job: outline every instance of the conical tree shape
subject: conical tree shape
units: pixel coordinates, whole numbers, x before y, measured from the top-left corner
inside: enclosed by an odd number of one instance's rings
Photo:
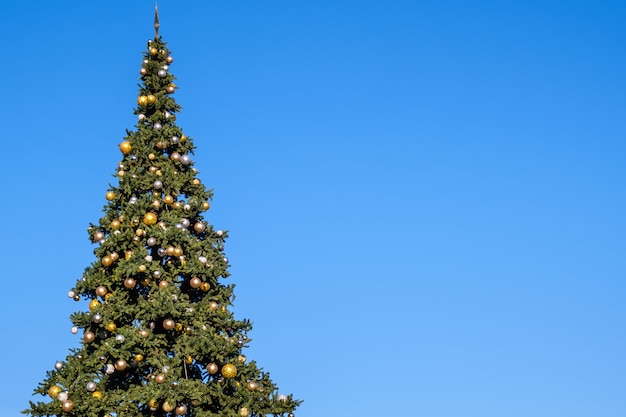
[[[31,403],[25,413],[34,416],[113,417],[160,416],[240,416],[291,415],[300,402],[279,393],[269,376],[241,353],[248,343],[247,333],[252,327],[248,320],[236,320],[229,309],[233,299],[233,285],[222,285],[221,279],[228,276],[223,244],[228,233],[213,228],[203,217],[213,193],[199,181],[192,159],[194,144],[175,123],[179,107],[173,98],[176,87],[170,69],[173,59],[161,37],[148,42],[140,72],[142,81],[138,99],[136,131],[129,131],[120,146],[122,157],[117,170],[118,184],[107,191],[103,217],[89,228],[90,239],[99,246],[94,250],[96,258],[70,292],[74,300],[89,299],[89,311],[76,312],[71,317],[74,332],[82,334],[81,347],[71,350],[64,362],[58,362],[34,392],[51,397],[48,402]]]

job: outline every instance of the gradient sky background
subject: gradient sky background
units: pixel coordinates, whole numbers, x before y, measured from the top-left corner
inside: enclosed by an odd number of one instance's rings
[[[174,97],[184,108],[177,122],[198,145],[195,160],[204,182],[216,190],[208,221],[232,234],[226,247],[236,288],[235,315],[253,319],[252,346],[246,353],[269,371],[282,390],[305,400],[296,417],[395,416],[454,417],[622,417],[626,415],[626,5],[624,1],[460,1],[342,0],[160,1],[161,31],[176,60],[171,68],[180,88]],[[85,228],[99,219],[108,183],[120,158],[118,147],[126,129],[133,129],[141,53],[152,34],[153,1],[15,1],[1,0],[3,112],[0,174],[3,180],[0,222],[3,281],[0,416],[15,416],[26,407],[33,389],[80,338],[70,333],[69,313],[86,307],[65,296],[94,256]]]

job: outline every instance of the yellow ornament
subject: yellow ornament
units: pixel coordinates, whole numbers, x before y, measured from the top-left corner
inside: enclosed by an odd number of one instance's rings
[[[110,332],[114,332],[117,328],[116,324],[113,322],[108,322],[105,326],[106,329]]]
[[[187,356],[185,359],[185,361],[187,365],[191,365],[193,362],[193,357],[191,356]]]
[[[244,355],[240,355],[242,354],[238,355],[238,360],[243,363],[245,363],[247,359],[248,358]]]
[[[210,209],[210,203],[208,202],[203,202],[202,205],[202,209],[206,211],[206,210]]]
[[[151,47],[149,50],[150,55],[155,56],[158,54],[158,49],[154,47]]]
[[[142,95],[138,97],[137,101],[140,106],[146,106],[148,103],[148,97],[144,95]]]
[[[134,357],[135,361],[140,362],[144,360],[144,356],[141,354],[134,354],[136,355]]]
[[[156,213],[152,212],[149,212],[145,214],[143,220],[144,224],[148,225],[149,226],[156,224],[158,219]]]
[[[133,252],[131,251],[125,251],[125,260],[130,260],[133,254]]]
[[[175,407],[174,405],[167,401],[165,401],[162,406],[163,411],[164,411],[167,413],[171,412]]]
[[[159,404],[158,400],[154,398],[150,400],[149,400],[148,404],[150,408],[158,408]]]
[[[249,415],[249,411],[247,407],[242,407],[239,411],[239,415],[242,417],[247,417]]]
[[[108,191],[105,195],[106,200],[111,201],[115,199],[115,193],[112,191]]]
[[[132,148],[132,145],[127,141],[123,141],[119,146],[121,152],[125,155],[126,155],[131,152]]]
[[[170,195],[165,195],[163,199],[165,204],[171,205],[174,201],[173,197]]]
[[[99,400],[103,398],[103,396],[102,392],[98,391],[94,391],[92,394],[92,397],[98,400]]]
[[[102,258],[102,263],[105,267],[109,266],[113,263],[113,259],[112,257],[107,255]]]
[[[89,306],[89,310],[92,311],[98,308],[101,304],[97,299],[94,299],[90,301]]]
[[[112,220],[110,224],[111,229],[116,230],[117,230],[121,227],[121,223],[117,220]]]
[[[157,99],[157,97],[151,94],[147,96],[147,100],[149,104],[153,104],[156,103]]]
[[[62,392],[62,388],[56,385],[54,385],[48,390],[48,394],[52,399],[56,399],[59,393]]]
[[[222,375],[226,378],[231,378],[235,377],[237,373],[237,369],[235,365],[231,364],[225,364],[222,368],[222,372],[221,370]]]
[[[186,135],[182,134],[180,138],[179,137],[179,142],[185,142],[187,138]]]

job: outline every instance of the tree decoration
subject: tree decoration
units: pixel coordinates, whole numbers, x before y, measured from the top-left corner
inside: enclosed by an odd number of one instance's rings
[[[117,183],[110,186],[105,194],[104,213],[97,223],[89,226],[89,239],[94,245],[95,258],[68,293],[69,299],[88,301],[88,308],[71,315],[73,334],[81,333],[79,348],[71,349],[65,360],[57,362],[34,392],[46,396],[44,401],[32,402],[25,412],[34,417],[145,416],[163,417],[182,416],[292,416],[300,401],[279,393],[278,388],[266,373],[244,354],[252,324],[248,319],[236,319],[232,311],[234,285],[224,285],[221,279],[229,276],[229,263],[224,246],[229,232],[212,226],[204,217],[214,193],[197,177],[194,140],[175,123],[181,108],[172,96],[176,89],[171,67],[174,60],[164,41],[156,32],[143,54],[140,70],[141,83],[137,97],[135,131],[128,131],[119,145],[121,159],[115,170]],[[158,29],[158,12],[154,22]]]

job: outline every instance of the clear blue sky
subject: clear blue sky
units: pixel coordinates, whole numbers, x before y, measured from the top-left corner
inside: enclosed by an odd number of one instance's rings
[[[460,1],[340,0],[160,1],[161,31],[176,59],[171,68],[180,89],[175,96],[184,109],[178,121],[198,146],[195,160],[204,182],[216,190],[208,221],[232,233],[226,247],[236,288],[235,314],[254,320],[253,345],[248,351],[285,391],[305,400],[296,417],[395,416],[454,417],[624,417],[626,411],[626,3],[618,1]],[[3,287],[0,416],[15,416],[25,408],[35,386],[79,339],[70,333],[69,313],[83,307],[65,296],[94,256],[85,228],[100,218],[105,192],[120,156],[117,146],[127,128],[132,130],[141,53],[152,34],[153,1],[15,1],[1,0],[2,53],[2,192],[0,219]]]

